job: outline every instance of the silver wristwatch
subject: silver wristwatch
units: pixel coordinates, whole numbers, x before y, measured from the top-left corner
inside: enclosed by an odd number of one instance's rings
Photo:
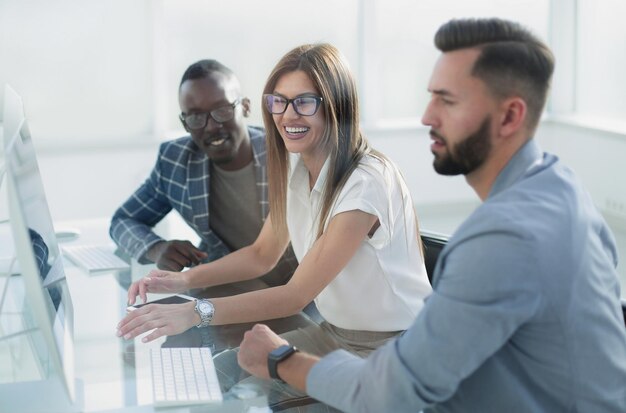
[[[196,326],[197,328],[206,327],[210,324],[213,317],[215,309],[213,304],[210,300],[206,299],[197,299],[196,301],[195,310],[199,315],[202,321]]]

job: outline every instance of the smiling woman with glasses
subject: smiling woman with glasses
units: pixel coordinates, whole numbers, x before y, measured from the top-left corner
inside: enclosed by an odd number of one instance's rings
[[[221,106],[208,112],[202,112],[186,114],[182,112],[179,116],[179,118],[185,127],[194,130],[198,130],[203,129],[207,126],[209,118],[212,118],[215,122],[219,124],[227,122],[233,119],[236,107],[242,100],[238,98],[231,104]]]

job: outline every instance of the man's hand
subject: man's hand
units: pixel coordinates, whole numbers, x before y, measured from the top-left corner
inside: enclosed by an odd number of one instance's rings
[[[267,325],[257,324],[250,330],[245,333],[237,356],[239,365],[251,374],[261,378],[269,379],[268,362],[269,353],[282,345],[288,345],[288,342],[273,332]],[[309,372],[314,365],[319,361],[318,357],[302,352],[297,352],[278,364],[278,374],[283,380],[293,387],[303,392],[306,392],[306,379]]]
[[[190,267],[198,264],[208,257],[207,253],[196,248],[191,242],[184,240],[172,240],[168,241],[162,241],[157,243],[150,248],[144,256],[149,260],[155,262],[159,269],[170,271],[179,271],[186,267]]]
[[[251,374],[258,377],[269,379],[268,362],[268,357],[269,353],[282,345],[288,344],[288,342],[277,335],[266,325],[256,324],[253,328],[245,333],[237,356],[239,365]]]
[[[128,293],[128,304],[131,305],[135,304],[138,295],[145,304],[147,298],[147,293],[180,293],[189,289],[188,282],[185,273],[161,271],[162,270],[152,270],[147,276],[131,284]]]

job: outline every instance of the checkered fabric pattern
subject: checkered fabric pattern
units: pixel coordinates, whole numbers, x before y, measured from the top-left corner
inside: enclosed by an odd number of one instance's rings
[[[156,164],[149,177],[142,185],[115,213],[111,221],[110,236],[125,253],[135,258],[141,263],[148,263],[143,256],[155,243],[163,240],[151,229],[173,209],[177,211],[189,226],[195,230],[202,240],[199,248],[207,252],[209,256],[206,262],[213,261],[231,252],[220,238],[209,227],[210,167],[210,160],[203,151],[196,146],[191,137],[187,136],[161,144]],[[264,130],[257,127],[248,127],[252,143],[258,200],[264,220],[269,212],[265,142]],[[292,268],[291,273],[297,264],[290,247],[283,259]]]

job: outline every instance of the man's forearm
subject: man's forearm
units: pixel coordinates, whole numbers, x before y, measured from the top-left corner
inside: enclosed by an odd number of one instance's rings
[[[162,246],[164,243],[164,241],[159,241],[154,244],[147,250],[143,256],[143,258],[151,262],[156,263],[158,258],[160,254],[160,250]]]
[[[306,392],[306,382],[307,376],[312,367],[320,360],[319,357],[304,353],[297,352],[279,364],[277,369],[279,377],[293,387],[303,392]]]
[[[139,221],[126,217],[113,217],[109,232],[112,240],[127,254],[138,260],[139,263],[144,264],[155,262],[146,258],[146,252],[156,243],[164,240],[153,232],[151,227]]]

